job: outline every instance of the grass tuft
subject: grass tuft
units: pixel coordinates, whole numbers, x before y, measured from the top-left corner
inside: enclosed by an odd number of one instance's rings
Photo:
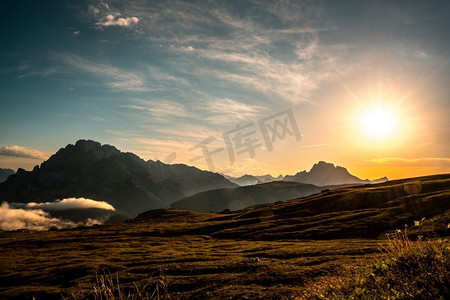
[[[106,300],[133,300],[168,299],[168,281],[164,275],[160,275],[155,284],[146,283],[143,281],[136,282],[135,280],[132,284],[123,285],[120,282],[117,272],[115,276],[111,274],[96,275],[96,281],[89,295],[84,295],[80,297],[73,294],[72,293],[73,299],[83,299]]]
[[[388,235],[387,245],[381,246],[382,257],[367,267],[347,269],[337,276],[326,276],[309,287],[304,293],[302,298],[307,299],[450,299],[450,248],[448,239],[424,240],[420,238],[416,241],[411,241],[408,237],[407,225],[404,230],[397,230],[392,234]]]

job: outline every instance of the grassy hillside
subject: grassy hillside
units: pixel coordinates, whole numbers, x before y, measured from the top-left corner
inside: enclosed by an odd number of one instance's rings
[[[373,186],[345,188],[287,201],[228,213],[201,213],[182,210],[159,210],[142,213],[135,221],[119,224],[62,231],[36,232],[0,232],[0,298],[21,298],[35,296],[39,299],[58,298],[82,298],[93,294],[97,275],[111,274],[114,281],[119,278],[121,289],[141,290],[150,293],[157,291],[162,297],[175,299],[192,298],[211,298],[254,299],[317,296],[316,291],[328,293],[325,279],[352,266],[358,268],[384,256],[379,250],[381,246],[389,244],[384,235],[408,224],[412,228],[415,220],[425,218],[420,226],[407,231],[411,239],[421,236],[446,236],[445,229],[450,220],[450,174],[387,182]],[[318,282],[317,290],[306,293],[312,282]],[[354,283],[341,283],[342,290],[351,289]]]
[[[283,182],[279,181],[256,185],[233,188],[216,189],[198,193],[192,196],[181,199],[171,204],[172,208],[184,209],[205,212],[210,212],[212,211],[219,212],[227,209],[234,210],[242,209],[251,206],[258,205],[307,196],[321,191],[321,188],[311,184],[307,184],[291,182]]]

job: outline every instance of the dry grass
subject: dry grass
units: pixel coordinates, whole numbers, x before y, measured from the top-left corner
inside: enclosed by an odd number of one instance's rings
[[[381,246],[382,257],[369,265],[356,268],[349,268],[337,275],[324,277],[314,283],[303,294],[302,299],[450,299],[450,244],[448,238],[429,240],[419,239],[413,242],[408,236],[408,230],[406,226],[404,230],[399,230],[388,236],[388,242]]]
[[[145,288],[145,297],[155,297],[154,291],[158,289],[159,297],[172,299],[241,298],[264,299],[285,296],[298,295],[306,281],[336,271],[342,265],[349,265],[364,259],[369,260],[378,255],[378,240],[363,240],[355,239],[324,241],[290,240],[278,241],[258,241],[218,239],[200,235],[162,237],[149,235],[147,223],[131,223],[126,226],[118,225],[94,228],[77,231],[63,231],[32,233],[2,233],[0,239],[0,252],[2,267],[0,271],[0,298],[5,299],[11,298],[22,299],[34,296],[38,299],[59,299],[63,296],[69,299],[74,295],[78,299],[88,298],[95,299],[94,284],[97,290],[97,299],[107,299],[108,287],[118,296],[124,297],[131,291],[132,297],[136,297],[136,286]],[[96,274],[113,274],[112,278],[97,281]],[[113,286],[117,287],[117,275],[120,280],[120,294]]]

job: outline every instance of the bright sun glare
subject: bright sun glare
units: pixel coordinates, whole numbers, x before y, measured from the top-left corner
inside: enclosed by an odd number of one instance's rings
[[[375,137],[379,139],[383,139],[393,134],[395,127],[396,119],[392,111],[380,108],[375,108],[373,109],[367,109],[361,113],[360,118],[360,122],[364,133],[370,136]]]

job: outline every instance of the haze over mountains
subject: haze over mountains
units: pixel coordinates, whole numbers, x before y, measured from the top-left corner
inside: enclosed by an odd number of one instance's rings
[[[234,177],[226,175],[223,176],[228,179],[230,181],[241,186],[245,186],[258,184],[271,182],[275,181],[279,181],[283,180],[283,176],[281,174],[277,177],[273,177],[273,176],[269,174],[263,175],[250,175],[246,174],[240,177]]]
[[[237,210],[252,206],[258,205],[307,196],[320,192],[321,188],[314,185],[301,183],[280,181],[235,188],[231,188],[217,189],[203,192],[181,199],[171,204],[171,208],[176,208],[204,212],[219,212],[225,210]]]
[[[217,189],[203,192],[181,199],[171,204],[171,208],[176,208],[204,212],[219,212],[227,209],[232,210],[242,209],[247,207],[308,196],[326,190],[340,188],[355,185],[360,185],[372,183],[380,183],[389,180],[385,177],[373,181],[367,180],[363,180],[349,173],[347,169],[333,164],[320,161],[313,166],[309,172],[305,171],[300,172],[292,176],[288,175],[284,177],[281,175],[275,178],[270,175],[258,176],[246,175],[236,178],[224,175],[226,178],[242,187]]]

